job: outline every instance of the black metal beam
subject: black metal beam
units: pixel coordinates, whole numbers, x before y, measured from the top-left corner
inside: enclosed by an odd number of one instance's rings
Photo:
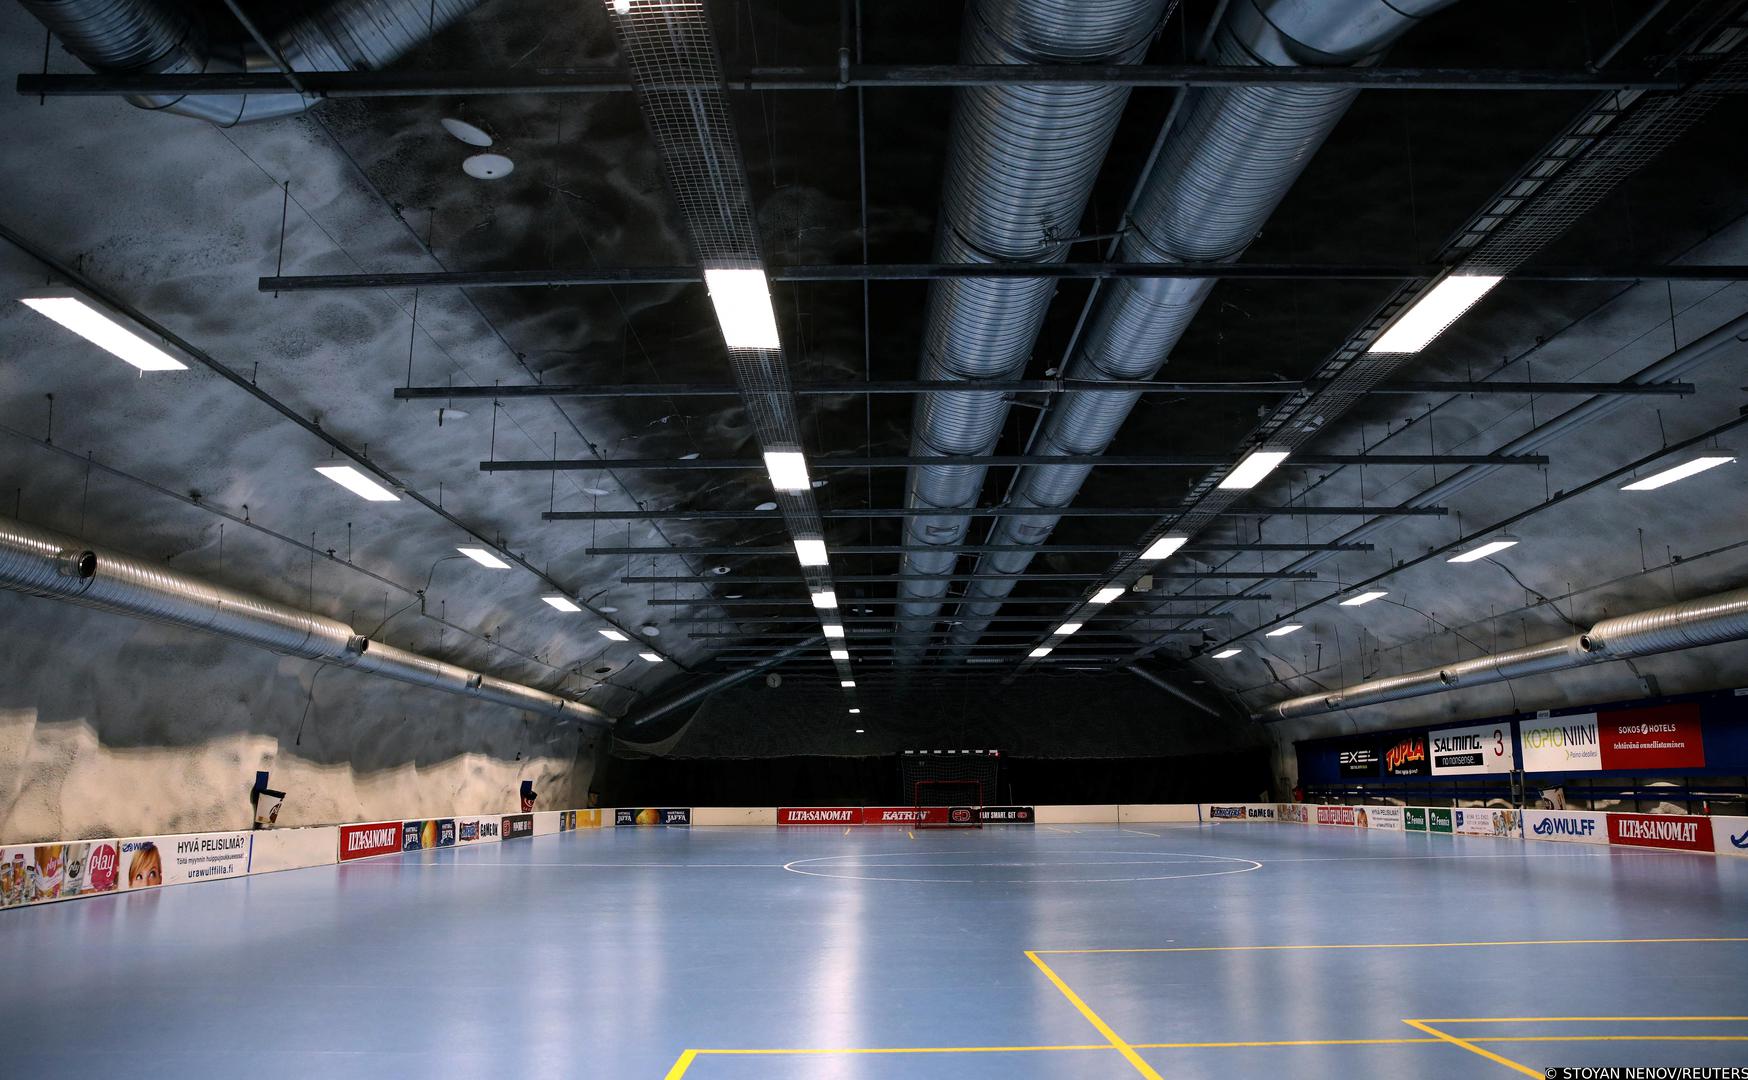
[[[1135,545],[1074,545],[1055,544],[1041,547],[1022,545],[832,545],[832,554],[846,556],[952,551],[962,554],[979,554],[1009,552],[1032,552],[1040,556],[1075,554],[1126,554],[1136,550]],[[621,547],[588,547],[584,554],[600,556],[701,556],[794,557],[793,546]],[[1178,548],[1178,554],[1237,552],[1365,552],[1375,549],[1370,543],[1293,544],[1273,543],[1197,543]]]
[[[1111,467],[1181,468],[1205,469],[1226,466],[1235,459],[1230,455],[1076,455],[1004,454],[957,456],[866,456],[832,455],[808,458],[808,468],[815,471],[902,468],[924,465],[956,465],[1002,467],[1041,464]],[[550,459],[505,459],[480,461],[482,472],[710,471],[764,472],[765,466],[760,458],[738,458]],[[1308,454],[1293,456],[1287,464],[1312,467],[1331,466],[1521,465],[1538,466],[1551,462],[1547,455],[1451,454]]]
[[[977,278],[1047,278],[1059,280],[1090,280],[1179,278],[1278,281],[1404,281],[1430,279],[1448,268],[1440,264],[1283,263],[1137,263],[1084,261],[1055,263],[977,263],[796,264],[768,268],[768,280],[780,284],[857,283],[868,281],[906,282]],[[337,291],[386,289],[605,287],[703,284],[702,271],[693,266],[651,266],[558,269],[389,272],[325,275],[267,276],[257,279],[259,292]],[[1748,277],[1748,267],[1739,264],[1687,265],[1645,264],[1521,267],[1510,273],[1513,280],[1555,283],[1630,283],[1646,281],[1736,281]]]
[[[540,514],[544,521],[570,521],[707,520],[781,522],[778,511],[707,509],[673,509],[625,511],[550,511]],[[1449,513],[1446,507],[1366,506],[1332,505],[1324,506],[1275,506],[1226,509],[1217,514],[1222,517],[1287,516],[1443,516]],[[1038,515],[1038,507],[914,508],[891,508],[821,510],[820,520],[858,520],[932,516],[1013,517]],[[1052,516],[1090,518],[1168,517],[1183,512],[1178,507],[1070,507],[1050,509]]]
[[[1054,395],[1089,392],[1165,393],[1173,395],[1278,396],[1317,391],[1328,385],[1326,381],[1283,380],[1235,381],[1022,379],[971,381],[958,380],[830,381],[794,384],[790,391],[800,397],[867,395],[901,395],[971,391]],[[468,399],[569,398],[609,400],[682,397],[740,397],[739,387],[729,383],[654,383],[644,384],[556,383],[482,386],[406,386],[393,389],[395,399]],[[1496,380],[1459,382],[1430,380],[1392,383],[1367,390],[1372,395],[1464,394],[1685,396],[1696,392],[1692,383],[1541,382]]]
[[[686,634],[689,639],[722,639],[746,642],[779,641],[794,643],[818,632],[816,622],[811,631],[803,628],[787,633],[744,634],[733,632],[694,632]],[[1105,631],[1083,630],[1076,633],[1073,638],[1118,638],[1132,640],[1154,633],[1148,629],[1130,631],[1116,630]],[[864,630],[851,628],[848,639],[854,641],[873,639],[883,640],[890,636],[888,630],[871,628]],[[1036,636],[1030,631],[985,631],[982,638],[1013,638],[1029,642]],[[1200,635],[1201,630],[1176,630],[1184,636]]]
[[[668,625],[753,626],[797,625],[817,627],[819,621],[816,616],[774,616],[742,615],[738,616],[689,616],[668,618],[663,621]],[[993,623],[1040,625],[1046,622],[1060,623],[1064,617],[1059,614],[1039,613],[1034,615],[997,615],[986,620]],[[848,615],[838,621],[847,627],[889,627],[894,616],[860,616]],[[1172,622],[1189,616],[1166,613],[1150,617],[1145,615],[1117,613],[1131,625],[1138,626],[1153,619]],[[1228,613],[1212,613],[1204,617],[1227,619],[1235,617]],[[958,620],[945,620],[946,625],[955,625]],[[1155,632],[1150,628],[1141,628],[1150,633]]]
[[[1678,90],[1682,79],[1636,71],[1609,75],[1581,69],[1392,67],[1289,67],[1189,65],[1082,65],[852,64],[842,67],[754,67],[725,71],[723,83],[699,83],[697,90],[755,92],[867,89],[936,89],[969,86],[1057,83],[1176,88],[1199,87],[1304,86],[1411,91],[1607,92],[1621,90]],[[84,75],[20,74],[16,91],[23,96],[276,95],[302,92],[318,98],[621,94],[634,90],[626,70],[614,64],[510,74],[488,71],[390,71],[298,72],[295,87],[279,72],[122,75],[114,73]],[[664,84],[663,89],[686,89],[684,85]]]
[[[833,578],[835,584],[872,584],[905,581],[987,581],[1082,582],[1103,580],[1107,575],[1100,573],[1031,573],[1019,575],[984,575],[960,574],[920,575],[916,574],[848,575],[835,574]],[[724,587],[776,584],[804,585],[805,581],[798,576],[745,576],[689,575],[661,576],[628,575],[620,578],[622,584],[718,584]],[[1164,579],[1258,579],[1317,580],[1315,571],[1222,571],[1201,572],[1183,571],[1154,571],[1151,576]]]
[[[810,598],[739,597],[735,598],[653,598],[645,602],[652,606],[712,607],[813,607]],[[1193,601],[1265,600],[1273,598],[1265,594],[1174,594],[1168,597],[1137,593],[1118,597],[1112,604],[1148,602],[1155,603]],[[840,599],[841,609],[853,609],[860,606],[890,606],[907,602],[903,597],[845,597]],[[1010,597],[1003,600],[1004,604],[1056,605],[1071,604],[1079,598],[1079,594],[1048,597]],[[1200,618],[1198,614],[1157,613],[1157,618]],[[950,603],[968,599],[961,596],[948,596],[943,601]]]

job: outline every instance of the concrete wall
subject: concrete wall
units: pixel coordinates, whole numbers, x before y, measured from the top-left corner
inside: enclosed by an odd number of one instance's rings
[[[276,654],[196,632],[0,591],[0,843],[248,828],[253,816],[247,797],[257,769],[270,770],[272,787],[288,792],[281,827],[413,816],[516,811],[521,779],[532,780],[542,808],[585,806],[593,764],[593,736],[568,724]]]

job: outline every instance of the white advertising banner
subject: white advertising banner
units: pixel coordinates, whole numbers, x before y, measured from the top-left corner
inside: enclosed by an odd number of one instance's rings
[[[1712,818],[1715,849],[1718,854],[1748,857],[1748,817],[1732,816],[1721,816]]]
[[[1606,815],[1600,812],[1524,810],[1522,814],[1525,838],[1553,841],[1605,845],[1609,842]]]
[[[1203,820],[1212,823],[1227,821],[1276,821],[1276,810],[1274,804],[1202,804]]]
[[[250,873],[265,873],[334,863],[336,859],[338,828],[330,826],[324,827],[259,830],[252,834]]]
[[[1519,727],[1524,754],[1523,768],[1527,772],[1553,772],[1596,771],[1601,768],[1601,754],[1598,736],[1597,714],[1593,712],[1556,717],[1520,720]]]
[[[1428,734],[1432,775],[1465,775],[1509,772],[1517,766],[1512,737],[1511,721],[1499,723],[1435,730]]]
[[[456,817],[456,841],[458,845],[499,842],[501,838],[501,816],[494,815],[481,817]]]
[[[129,838],[120,842],[120,888],[129,890],[241,876],[248,874],[251,849],[251,833],[232,832]]]
[[[1520,811],[1514,809],[1472,808],[1454,809],[1453,830],[1456,834],[1513,837],[1520,835],[1521,823]]]
[[[1404,808],[1393,806],[1373,806],[1364,808],[1367,820],[1366,824],[1369,829],[1389,831],[1404,831]]]
[[[1276,820],[1282,822],[1306,824],[1310,822],[1310,806],[1300,803],[1281,803],[1276,805]]]

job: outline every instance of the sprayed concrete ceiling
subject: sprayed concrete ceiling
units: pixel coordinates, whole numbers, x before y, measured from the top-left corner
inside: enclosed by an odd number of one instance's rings
[[[757,450],[739,404],[720,399],[532,400],[394,401],[396,385],[727,381],[719,334],[699,287],[259,293],[261,275],[674,264],[691,260],[654,148],[630,95],[329,101],[308,116],[225,130],[104,98],[0,99],[0,221],[233,369],[531,563],[644,640],[615,644],[595,633],[603,621],[551,611],[534,573],[486,570],[453,556],[468,535],[417,503],[365,504],[311,471],[330,457],[321,440],[207,369],[142,377],[15,304],[0,305],[0,497],[24,517],[348,620],[360,631],[556,690],[621,716],[735,652],[732,640],[689,637],[726,596],[803,595],[793,586],[736,585],[737,576],[794,575],[793,559],[596,556],[590,545],[782,544],[784,534],[734,522],[542,523],[543,509],[749,508],[770,496],[762,473],[658,472],[482,473],[486,457],[752,457]],[[1282,697],[1554,636],[1604,616],[1744,583],[1748,469],[1724,469],[1646,497],[1604,488],[1537,514],[1512,530],[1523,542],[1496,560],[1456,567],[1439,560],[1391,577],[1389,601],[1353,609],[1317,605],[1294,636],[1264,641],[1248,628],[1738,414],[1746,356],[1698,370],[1695,396],[1647,398],[1549,447],[1550,467],[1505,469],[1451,501],[1452,517],[1399,520],[1370,553],[1347,555],[1192,635],[1124,645],[1207,698],[1247,711]],[[1360,98],[1246,257],[1257,261],[1422,262],[1590,98],[1586,93],[1369,93]],[[1411,379],[1617,380],[1748,309],[1748,285],[1718,283],[1589,285],[1506,283],[1401,375]],[[1741,182],[1748,102],[1729,99],[1545,253],[1547,263],[1748,262],[1748,190]],[[733,97],[766,255],[775,264],[860,260],[855,96],[835,92]],[[1381,283],[1223,282],[1163,371],[1164,377],[1225,380],[1305,377],[1389,292]],[[915,378],[925,285],[893,282],[872,288],[866,360],[859,284],[782,286],[775,295],[795,380]],[[1579,67],[1645,7],[1465,0],[1402,42],[1392,64]],[[951,94],[934,89],[867,93],[869,260],[922,261],[930,253]],[[507,73],[615,62],[613,39],[598,4],[490,1],[400,65]],[[1374,396],[1331,425],[1311,452],[1485,453],[1571,403],[1567,397]],[[1716,647],[1388,706],[1390,722],[1731,684],[1748,660],[1741,646]],[[757,0],[712,5],[727,66],[834,63],[839,31],[836,5]],[[1149,396],[1111,453],[1230,453],[1257,420],[1257,399]],[[911,438],[908,397],[802,399],[809,453],[904,454]],[[1433,468],[1284,468],[1253,501],[1397,502],[1433,483]],[[867,5],[868,62],[951,61],[957,54],[957,4]],[[1172,92],[1135,92],[1084,227],[1112,229]],[[1082,506],[1170,503],[1198,477],[1186,470],[1097,470]],[[903,471],[835,472],[817,495],[826,509],[900,505]],[[1332,541],[1351,519],[1235,519],[1207,540]],[[41,68],[42,30],[16,6],[0,7],[0,53],[13,73]],[[445,116],[479,126],[516,168],[501,180],[473,180]],[[1058,366],[1086,287],[1063,285],[1027,376]],[[1069,519],[1055,543],[1133,544],[1141,521]],[[11,295],[45,283],[46,268],[14,245],[0,245],[0,278]],[[836,543],[898,543],[894,519],[833,525]],[[621,576],[707,574],[719,563],[731,571],[706,585],[627,585]],[[1050,555],[1034,571],[1100,572],[1109,556]],[[838,574],[893,574],[896,555],[839,558]],[[1036,413],[1016,407],[999,453],[1019,453]],[[865,723],[917,705],[864,689]],[[824,673],[789,680],[828,712],[834,691]],[[1207,644],[1232,639],[1246,651],[1228,661],[1207,660]],[[1286,557],[1236,554],[1231,568],[1279,567]],[[1155,58],[1173,59],[1185,29],[1173,23]],[[839,588],[841,595],[892,595],[891,582]],[[49,71],[82,72],[77,60],[51,49]],[[1000,499],[1007,471],[995,469],[984,501]],[[1352,718],[1324,718],[1294,728],[1321,731]],[[1209,5],[1187,4],[1192,35]]]

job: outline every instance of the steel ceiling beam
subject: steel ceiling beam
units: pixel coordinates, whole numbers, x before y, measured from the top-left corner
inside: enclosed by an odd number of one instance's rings
[[[832,545],[831,553],[844,556],[896,554],[913,551],[954,550],[963,553],[978,553],[1027,550],[1043,555],[1088,554],[1123,554],[1134,550],[1134,545],[1081,545],[1067,544],[1036,548],[1013,545],[954,545],[943,548],[918,545]],[[584,554],[600,556],[701,556],[794,557],[794,548],[787,546],[735,547],[653,547],[624,546],[620,547],[588,547]],[[1267,552],[1372,551],[1373,545],[1365,543],[1336,544],[1231,543],[1201,543],[1178,548],[1178,554],[1199,554],[1229,552]]]
[[[1224,66],[1181,64],[1127,65],[981,65],[940,63],[897,65],[852,64],[828,67],[749,67],[723,72],[723,82],[699,82],[695,90],[747,92],[841,91],[848,89],[938,89],[971,86],[1061,83],[1166,88],[1281,86],[1308,86],[1403,91],[1586,92],[1677,90],[1684,86],[1682,78],[1639,71],[1607,75],[1584,69],[1389,67]],[[212,72],[192,74],[19,74],[15,89],[22,96],[105,97],[144,95],[280,95],[301,93],[320,98],[627,94],[635,89],[626,70],[616,65],[594,65],[510,74],[491,71],[299,71],[295,87],[279,72]],[[687,89],[680,83],[663,83],[663,90]]]
[[[624,511],[548,511],[541,514],[543,521],[635,521],[654,520],[781,521],[777,511],[711,509],[672,509]],[[1449,508],[1429,507],[1326,505],[1292,505],[1225,509],[1218,514],[1223,517],[1290,516],[1445,516]],[[819,518],[825,521],[880,519],[919,516],[1019,517],[1037,515],[1038,509],[1025,507],[929,508],[857,508],[820,511]],[[1071,507],[1051,511],[1064,517],[1103,518],[1165,517],[1182,512],[1178,507]]]
[[[784,625],[815,626],[819,623],[816,617],[804,617],[743,615],[739,616],[697,616],[675,617],[664,620],[668,625],[749,626],[779,626]],[[1005,615],[995,617],[992,621],[998,623],[1039,625],[1048,620],[1061,621],[1062,616],[1041,613],[1036,615]],[[847,627],[874,627],[891,625],[890,616],[858,616],[850,615],[838,620]],[[1126,626],[1149,622],[1150,617],[1137,614],[1125,614]],[[1174,623],[1189,616],[1165,613],[1150,618]],[[1227,619],[1234,618],[1230,613],[1219,613],[1216,617]],[[1141,627],[1144,632],[1154,632],[1151,628]],[[1196,631],[1183,629],[1178,632],[1190,633]]]
[[[924,464],[957,464],[996,467],[1051,464],[1160,468],[1209,468],[1227,466],[1234,460],[1231,456],[1199,455],[1068,455],[1009,454],[953,457],[828,455],[808,458],[809,471],[903,468]],[[673,471],[765,471],[761,458],[723,458],[565,459],[489,459],[479,463],[481,472],[575,472],[668,470]],[[1539,466],[1551,463],[1547,455],[1447,454],[1419,454],[1295,455],[1288,464],[1309,467],[1331,467],[1353,465],[1419,467],[1430,465],[1514,465]]]
[[[747,585],[802,584],[800,576],[644,575],[630,575],[619,578],[623,584],[718,584],[725,588]],[[1151,576],[1162,579],[1279,579],[1316,580],[1315,571],[1221,571],[1156,571]],[[837,584],[880,584],[901,581],[964,581],[993,580],[997,578],[964,573],[937,574],[834,575]],[[1039,582],[1080,582],[1101,580],[1104,575],[1092,573],[1040,573],[1021,575],[1023,580]],[[843,603],[849,603],[852,598],[845,597]]]
[[[811,599],[781,597],[777,598],[757,597],[719,598],[698,597],[690,598],[658,598],[647,600],[650,606],[703,607],[791,606],[812,608]],[[1118,604],[1150,601],[1154,603],[1184,601],[1207,601],[1222,602],[1233,599],[1271,599],[1272,596],[1247,594],[1241,597],[1222,594],[1172,594],[1170,598],[1134,592],[1117,598],[1111,603]],[[898,597],[844,597],[840,602],[843,608],[853,609],[858,606],[892,606],[906,601]],[[1010,601],[1016,604],[1050,604],[1057,605],[1074,602],[1076,596],[1022,597]],[[1178,615],[1158,612],[1158,618],[1195,619],[1203,616],[1189,613]]]

